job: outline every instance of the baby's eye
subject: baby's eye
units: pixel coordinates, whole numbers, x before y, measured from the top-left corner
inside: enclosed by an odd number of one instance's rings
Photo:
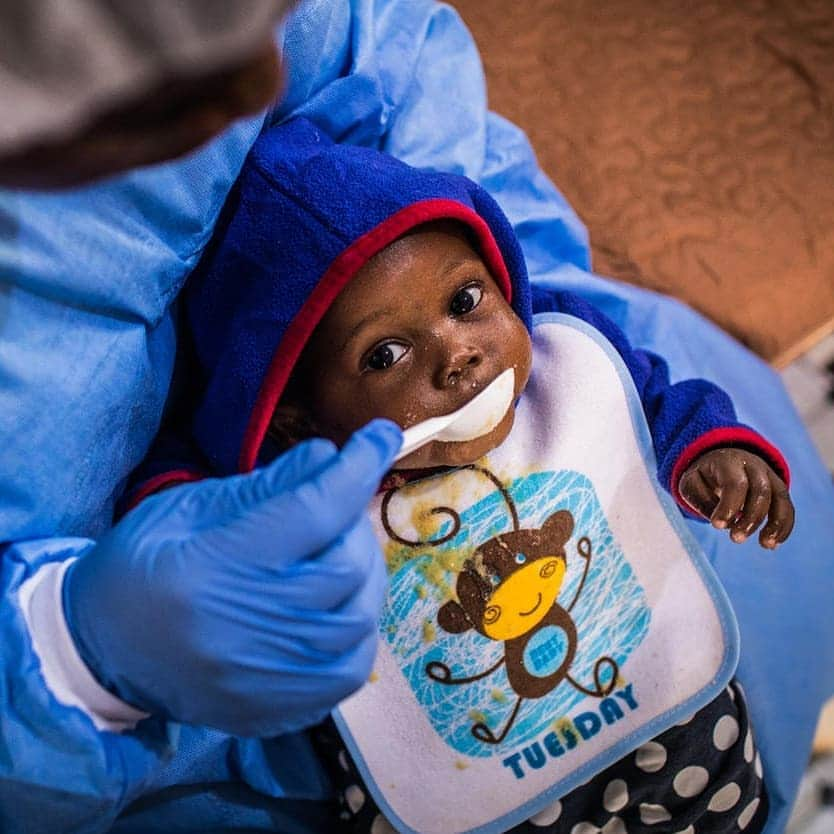
[[[377,345],[367,356],[364,363],[365,368],[372,370],[384,370],[390,368],[404,356],[408,349],[406,345],[393,341],[389,341]]]
[[[477,307],[481,300],[483,295],[483,289],[477,284],[470,284],[457,291],[450,303],[450,312],[455,316],[459,316],[467,314]]]

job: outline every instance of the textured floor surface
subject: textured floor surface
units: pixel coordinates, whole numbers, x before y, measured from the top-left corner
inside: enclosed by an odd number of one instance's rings
[[[596,271],[682,297],[776,365],[785,365],[834,326],[834,2],[830,0],[704,0],[696,4],[680,0],[530,0],[512,5],[496,0],[453,0],[478,42],[486,68],[491,107],[526,129],[543,166],[589,225]]]

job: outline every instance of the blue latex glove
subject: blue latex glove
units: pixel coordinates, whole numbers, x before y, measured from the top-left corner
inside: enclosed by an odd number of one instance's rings
[[[392,423],[379,420],[356,433],[340,452],[330,441],[314,440],[301,444],[269,466],[246,475],[176,487],[144,501],[69,569],[63,587],[65,618],[81,655],[100,682],[131,705],[184,722],[214,727],[236,735],[271,736],[312,724],[367,680],[376,650],[376,626],[386,590],[387,572],[365,510],[400,445],[402,432]]]

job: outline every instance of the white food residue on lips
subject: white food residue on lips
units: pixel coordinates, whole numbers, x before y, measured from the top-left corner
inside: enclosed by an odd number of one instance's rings
[[[472,400],[452,415],[453,421],[436,436],[439,441],[465,441],[472,440],[490,432],[501,422],[511,405],[514,393],[514,368],[508,368],[497,377]]]
[[[430,418],[408,428],[403,432],[403,443],[396,461],[429,442],[435,440],[442,442],[464,442],[473,440],[487,434],[497,427],[510,409],[514,397],[515,375],[514,368],[509,368],[500,374],[478,394],[460,408],[450,414]]]

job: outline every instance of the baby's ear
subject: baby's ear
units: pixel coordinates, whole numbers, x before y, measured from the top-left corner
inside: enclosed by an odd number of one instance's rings
[[[270,444],[274,449],[276,454],[284,452],[303,441],[317,436],[318,432],[311,416],[306,409],[292,402],[281,402],[276,408],[271,419],[267,434]]]
[[[438,612],[438,622],[442,629],[449,633],[456,634],[465,632],[472,628],[472,624],[462,606],[456,601],[450,600],[441,607]]]

